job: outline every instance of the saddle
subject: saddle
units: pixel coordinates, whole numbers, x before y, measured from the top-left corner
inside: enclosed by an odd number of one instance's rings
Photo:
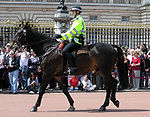
[[[74,55],[72,56],[75,58],[80,55],[83,54],[81,55],[85,54],[89,55],[89,53],[92,47],[93,49],[94,45],[95,44],[89,44],[91,45],[86,45],[82,46],[78,49],[70,54]],[[65,46],[63,48],[62,45],[60,43],[61,46],[59,46],[58,46],[57,50],[58,50],[60,55],[62,55],[62,51]],[[62,48],[60,49],[59,47],[60,47]]]
[[[82,46],[77,50],[71,53],[73,56],[75,58],[80,55],[86,54],[87,55],[88,53],[88,56],[90,51],[94,46],[96,44],[89,44]],[[65,46],[63,48],[62,45],[60,50],[60,45],[62,44],[58,44],[53,47],[48,49],[46,52],[42,57],[44,57],[48,55],[52,52],[55,51],[56,48],[58,55],[62,56],[62,51]]]
[[[73,57],[72,59],[72,62],[71,61],[70,64],[72,63],[72,66],[75,66],[73,67],[68,67],[68,69],[66,72],[66,68],[67,64],[65,61],[63,66],[64,74],[67,75],[69,74],[70,75],[75,75],[77,71],[77,68],[74,62],[73,61],[76,61],[75,60],[76,59],[77,59],[78,56],[83,55],[88,55],[89,56],[91,48],[91,45],[86,45],[82,46],[78,49],[75,51],[71,53]],[[62,56],[62,52],[63,48],[61,51],[58,47],[57,50],[60,51],[61,56]],[[73,58],[75,59],[73,60]]]

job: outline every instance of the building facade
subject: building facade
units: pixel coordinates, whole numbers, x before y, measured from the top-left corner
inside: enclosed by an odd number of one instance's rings
[[[125,21],[129,22],[148,23],[149,19],[149,6],[146,1],[147,0],[65,0],[65,3],[68,7],[69,10],[73,5],[78,4],[82,6],[84,19],[87,21],[92,21],[109,22],[113,21],[118,22]],[[56,11],[57,7],[60,3],[60,0],[0,0],[0,20],[7,20],[8,18],[12,20],[18,21],[26,19],[31,19],[35,21],[39,21],[52,20]]]
[[[82,15],[85,20],[87,28],[87,36],[86,38],[88,43],[104,42],[108,43],[119,44],[124,46],[128,46],[134,48],[138,45],[145,43],[150,46],[149,36],[150,30],[150,0],[65,0],[65,5],[70,9],[74,5],[79,5],[82,7],[83,11]],[[53,21],[54,15],[57,9],[57,7],[60,3],[60,0],[0,0],[0,40],[2,45],[10,41],[13,37],[17,30],[19,22],[26,21],[31,21],[32,24],[37,25],[41,26],[37,30],[50,35],[53,36]]]

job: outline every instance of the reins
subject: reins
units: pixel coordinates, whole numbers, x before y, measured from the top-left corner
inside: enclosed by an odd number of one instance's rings
[[[57,49],[60,43],[60,41],[57,45],[56,43],[56,46],[51,47],[52,49],[44,53],[45,54],[37,57],[41,58],[45,57],[51,53],[56,49]]]
[[[47,40],[43,40],[36,42],[35,42],[28,44],[27,42],[27,46],[30,46],[42,43],[48,41],[50,41],[50,39],[45,39]]]
[[[47,39],[36,42],[30,43],[31,44],[27,43],[28,48],[29,47],[30,47],[34,45],[35,45],[46,42],[51,40],[52,38],[51,39]],[[43,55],[42,55],[38,57],[42,58],[48,55],[52,52],[58,47],[60,43],[59,43],[55,46],[53,47],[55,48],[51,48],[53,49],[47,52]],[[44,50],[50,46],[52,46],[50,45],[48,46],[44,49]]]
[[[56,49],[57,49],[60,44],[60,42],[57,44],[55,44],[57,45],[53,47],[52,50],[51,50],[47,52],[43,55],[40,56],[44,57],[48,55]]]

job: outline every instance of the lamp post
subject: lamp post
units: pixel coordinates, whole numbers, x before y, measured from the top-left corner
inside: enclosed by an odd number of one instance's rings
[[[67,6],[64,5],[65,0],[60,0],[60,4],[57,8],[57,10],[54,16],[54,24],[55,32],[56,34],[60,34],[65,32],[69,29],[70,25],[71,18],[70,17],[69,13],[67,9]]]

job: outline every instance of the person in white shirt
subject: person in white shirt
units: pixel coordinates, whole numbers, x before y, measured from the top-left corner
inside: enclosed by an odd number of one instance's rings
[[[131,65],[132,62],[132,58],[134,55],[134,49],[132,49],[128,50],[127,60],[128,59]],[[130,86],[128,87],[132,88],[133,86],[133,78],[131,77],[129,77],[129,84]],[[132,69],[130,65],[128,68],[128,75],[131,76],[132,76]]]
[[[6,60],[5,64],[5,68],[6,67],[8,71],[9,79],[11,87],[11,93],[16,94],[18,93],[17,81],[18,77],[19,61],[19,60],[15,55],[13,50],[12,49],[9,53],[9,55]]]
[[[0,55],[0,69],[4,68],[4,64],[3,66],[4,61],[4,57],[1,53]]]
[[[10,49],[10,43],[7,43],[5,47],[6,51],[5,49],[5,52],[3,52],[4,58],[4,63],[6,59],[9,55]]]
[[[3,64],[5,65],[7,58],[8,56],[9,58],[10,47],[10,43],[8,43],[4,46],[6,47],[3,47],[1,53],[4,59],[4,63]],[[3,81],[4,80],[3,82],[4,88],[9,88],[10,84],[9,82],[8,71],[6,67],[4,65],[3,77],[4,77]]]
[[[6,51],[5,47],[2,47],[1,50],[1,55],[4,55]]]
[[[83,89],[85,89],[85,91],[91,91],[95,89],[96,87],[96,85],[92,85],[90,80],[89,80],[87,75],[85,75],[83,80],[81,81],[83,85]]]
[[[3,85],[3,77],[4,73],[3,75],[4,71],[4,64],[3,66],[4,62],[4,57],[1,53],[0,56],[0,93],[2,91],[4,83]]]
[[[19,74],[19,78],[21,85],[21,89],[26,89],[27,87],[27,82],[28,68],[29,54],[29,52],[27,52],[27,48],[24,44],[22,47],[22,52],[18,53],[17,51],[16,53],[19,58],[20,56],[20,63]]]
[[[134,55],[134,49],[131,49],[129,50],[128,51],[127,59],[131,62],[130,63],[132,62],[132,58]]]

